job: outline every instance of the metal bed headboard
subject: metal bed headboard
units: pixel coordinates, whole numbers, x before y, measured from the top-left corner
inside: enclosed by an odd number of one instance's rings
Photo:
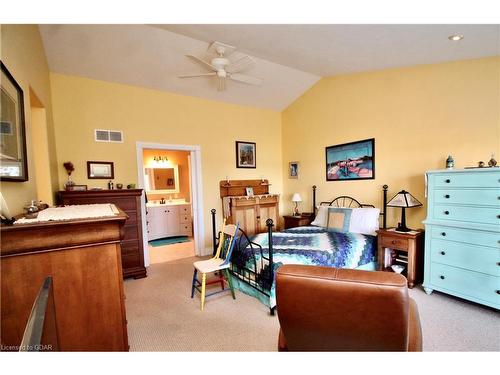
[[[355,208],[366,207],[375,207],[374,205],[361,203],[357,200],[349,196],[340,196],[330,201],[326,201],[320,202],[320,205],[327,205],[337,207]],[[383,218],[383,229],[386,229],[386,221],[387,195],[388,185],[384,184],[382,188],[383,190],[383,209],[380,214]],[[316,201],[316,192],[317,186],[313,184],[313,216],[315,217],[317,212]]]

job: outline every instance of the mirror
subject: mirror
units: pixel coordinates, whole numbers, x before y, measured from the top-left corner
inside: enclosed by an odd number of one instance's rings
[[[145,186],[147,193],[157,194],[164,193],[179,193],[179,184],[178,165],[173,166],[156,168],[145,168]]]

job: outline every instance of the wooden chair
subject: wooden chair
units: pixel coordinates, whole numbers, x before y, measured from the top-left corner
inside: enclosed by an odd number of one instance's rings
[[[201,310],[204,310],[205,297],[226,291],[224,287],[224,277],[228,284],[233,298],[235,300],[235,295],[234,290],[228,270],[231,256],[234,246],[236,235],[238,233],[239,223],[226,225],[224,220],[223,226],[221,231],[218,245],[216,253],[212,258],[207,260],[194,262],[193,264],[194,268],[192,283],[191,298],[193,298],[196,289],[201,295]],[[206,285],[220,282],[222,290],[206,295]],[[219,277],[212,281],[207,282],[206,278],[206,274],[219,272]],[[197,277],[198,271],[202,274],[202,281],[200,283]]]

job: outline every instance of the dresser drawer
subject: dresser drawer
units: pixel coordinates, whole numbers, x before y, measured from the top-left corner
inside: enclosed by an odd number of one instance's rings
[[[470,207],[446,205],[435,205],[433,212],[435,219],[460,221],[500,225],[500,209],[498,208]]]
[[[191,215],[181,214],[180,217],[180,223],[190,223],[191,219]]]
[[[461,294],[479,299],[500,305],[500,294],[497,293],[500,291],[500,278],[480,273],[453,267],[437,263],[431,263],[431,283],[437,287]]]
[[[191,213],[191,206],[189,205],[181,205],[183,206],[179,206],[179,213],[182,215],[190,215]]]
[[[179,231],[181,235],[191,236],[192,234],[192,228],[191,224],[182,223],[181,225],[180,223],[180,227]]]
[[[476,173],[473,172],[469,173],[445,173],[433,174],[431,177],[431,185],[438,187],[480,187],[478,188],[487,187],[500,187],[500,174],[493,172],[486,172]]]
[[[259,198],[259,204],[274,204],[278,202],[278,197],[276,196],[264,196]]]
[[[434,190],[434,202],[437,204],[457,204],[480,205],[495,206],[500,209],[500,188],[498,189],[438,189]]]
[[[460,243],[438,239],[434,239],[431,243],[430,256],[431,262],[435,262],[456,267],[468,269],[500,277],[500,251],[497,249],[486,247],[477,246]]]
[[[257,199],[255,198],[251,198],[245,199],[247,198],[243,198],[239,199],[232,199],[232,205],[236,207],[251,206],[253,206],[257,204]]]
[[[408,248],[408,240],[406,239],[391,237],[384,236],[381,240],[382,247],[385,247],[393,249],[402,250],[407,250]]]
[[[500,233],[496,233],[466,229],[432,225],[431,228],[431,237],[434,239],[444,239],[449,241],[453,241],[478,245],[491,247],[496,249],[500,249]]]

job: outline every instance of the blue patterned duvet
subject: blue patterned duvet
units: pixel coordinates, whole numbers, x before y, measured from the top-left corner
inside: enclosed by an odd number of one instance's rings
[[[331,231],[321,227],[308,226],[294,228],[279,232],[273,232],[273,254],[274,270],[285,264],[295,264],[312,265],[354,269],[367,265],[375,261],[376,255],[376,237],[355,233],[343,233]],[[248,247],[243,250],[235,249],[232,258],[232,264],[239,266],[244,266],[252,270],[260,271],[260,252],[255,250],[256,263],[254,263],[251,249]],[[255,236],[250,240],[262,246],[264,255],[268,257],[268,233],[262,233]],[[273,308],[275,304],[274,285],[273,281],[269,306]],[[238,288],[245,292],[248,292],[242,283],[235,280]],[[248,288],[253,296],[252,288]]]

